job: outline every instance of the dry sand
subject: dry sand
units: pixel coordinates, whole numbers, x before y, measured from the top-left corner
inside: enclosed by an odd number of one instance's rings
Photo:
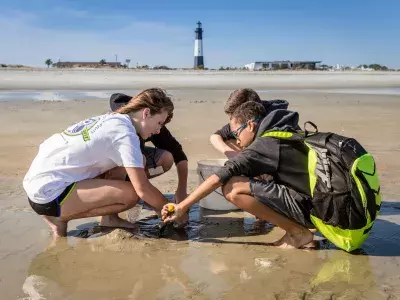
[[[266,89],[270,88],[279,89],[337,88],[354,87],[400,87],[400,72],[330,72],[284,71],[280,72],[220,71],[152,71],[124,70],[64,70],[51,69],[39,71],[0,70],[0,90],[16,89],[33,90],[60,89],[87,90],[94,89],[98,90],[113,89],[144,89],[155,85],[168,89],[235,89],[238,85],[259,89]]]
[[[96,234],[84,239],[96,219],[72,221],[70,225],[68,239],[48,249],[50,238],[48,228],[30,208],[21,186],[21,181],[41,142],[51,134],[60,131],[73,122],[108,111],[107,100],[86,100],[58,102],[0,101],[0,299],[269,299],[398,299],[400,282],[399,268],[400,260],[400,184],[400,161],[397,156],[400,149],[399,96],[283,92],[261,93],[263,99],[281,98],[290,101],[290,108],[300,113],[301,121],[312,120],[324,131],[333,131],[357,138],[376,158],[381,180],[384,203],[382,212],[363,248],[363,255],[351,255],[338,250],[327,243],[322,243],[322,250],[308,252],[299,250],[282,251],[264,245],[281,236],[283,231],[267,225],[257,224],[251,216],[242,212],[219,213],[193,207],[187,232],[177,232],[169,228],[162,239],[139,236],[120,230],[101,236]],[[226,122],[222,109],[231,89],[243,86],[252,86],[262,90],[287,88],[288,82],[293,87],[321,88],[345,87],[398,87],[399,75],[355,74],[323,74],[321,79],[314,73],[298,74],[261,74],[238,73],[195,75],[195,72],[139,73],[88,71],[43,72],[0,71],[0,89],[139,89],[154,85],[181,91],[176,94],[174,120],[168,127],[182,144],[189,158],[189,189],[193,190],[197,185],[196,162],[201,159],[222,157],[209,143],[209,135]],[[175,169],[152,181],[163,193],[173,193],[177,183]],[[146,222],[141,228],[146,232]]]

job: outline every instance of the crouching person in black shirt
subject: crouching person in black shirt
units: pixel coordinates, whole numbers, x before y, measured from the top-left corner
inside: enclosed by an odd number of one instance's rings
[[[141,149],[146,161],[146,173],[149,178],[153,178],[162,174],[170,170],[174,162],[176,165],[178,176],[178,186],[175,193],[175,203],[178,203],[187,197],[188,159],[184,152],[180,143],[173,137],[168,129],[164,125],[158,134],[154,134],[147,140],[140,139]],[[112,111],[116,111],[119,108],[127,104],[133,97],[120,93],[116,93],[110,96],[110,107]],[[151,141],[155,147],[149,147],[144,144],[149,141]]]
[[[234,204],[239,208],[250,213],[283,229],[287,232],[280,240],[271,244],[282,247],[297,248],[314,247],[313,235],[311,231],[314,227],[310,219],[311,206],[311,195],[308,170],[308,149],[304,142],[273,138],[264,133],[271,131],[296,132],[298,127],[298,113],[283,109],[275,110],[267,115],[264,107],[259,103],[251,101],[241,105],[233,112],[230,122],[230,128],[233,136],[244,150],[226,162],[224,166],[211,176],[183,201],[179,205],[166,204],[162,211],[164,222],[174,221],[178,217],[186,213],[191,206],[221,186],[226,199]],[[270,180],[258,180],[254,178],[262,174],[272,175]]]
[[[246,102],[253,101],[262,104],[267,114],[276,109],[287,109],[289,104],[286,100],[261,100],[258,94],[253,89],[247,88],[241,88],[232,92],[227,101],[225,105],[224,110],[225,114],[230,118],[235,110],[242,104]],[[220,129],[215,132],[210,138],[211,144],[219,151],[224,154],[229,158],[236,156],[241,150],[241,147],[237,145],[235,138],[232,136],[232,132],[229,123]]]

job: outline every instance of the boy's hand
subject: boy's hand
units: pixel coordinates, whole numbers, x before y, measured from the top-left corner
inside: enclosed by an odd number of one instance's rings
[[[224,153],[227,158],[230,159],[238,155],[240,152],[234,151],[225,151]]]
[[[178,204],[187,198],[188,195],[185,190],[177,190],[174,195],[174,203]]]
[[[163,223],[176,221],[176,220],[184,215],[186,211],[182,209],[179,205],[171,203],[165,204],[162,210],[162,220],[165,222]]]

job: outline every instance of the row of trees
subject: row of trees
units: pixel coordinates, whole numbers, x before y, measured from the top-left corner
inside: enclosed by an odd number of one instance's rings
[[[222,71],[225,70],[248,70],[244,67],[227,67],[221,66],[218,70]]]
[[[172,69],[165,65],[158,65],[160,66],[155,66],[151,69],[158,70],[170,70]],[[45,65],[47,65],[48,69],[50,66],[55,67],[56,67],[56,63],[54,63],[52,59],[49,58],[45,60]],[[126,63],[120,66],[123,68],[129,68],[131,60],[130,59],[126,59],[125,62]],[[139,69],[147,70],[150,69],[149,65],[137,65],[136,68]],[[106,65],[107,63],[105,59],[101,59],[99,62],[100,65]]]
[[[368,65],[366,64],[362,64],[357,67],[357,69],[371,69],[377,71],[395,71],[394,69],[390,69],[386,66],[378,64],[372,64]],[[324,64],[320,66],[320,69],[325,70],[333,69],[335,67],[327,65]],[[348,66],[343,66],[342,68],[345,70],[351,70],[352,68]]]
[[[367,68],[372,69],[378,71],[388,71],[389,69],[388,67],[383,65],[377,64],[372,64],[368,65],[364,64],[363,65],[359,65],[358,68],[362,68],[367,69]]]
[[[49,58],[45,60],[45,65],[47,65],[48,69],[50,66],[54,67],[56,66],[56,62],[55,64],[52,59]],[[125,62],[126,63],[121,66],[127,68],[129,68],[129,64],[130,66],[131,59],[126,59]],[[100,65],[106,65],[107,63],[105,59],[101,59],[99,62]]]

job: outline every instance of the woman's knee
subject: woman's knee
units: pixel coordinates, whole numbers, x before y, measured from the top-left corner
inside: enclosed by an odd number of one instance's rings
[[[96,177],[96,179],[119,180],[125,180],[127,173],[125,168],[123,167],[116,167]]]
[[[139,200],[139,198],[135,190],[131,184],[129,184],[130,186],[121,193],[121,201],[129,208],[130,208],[136,205]]]

